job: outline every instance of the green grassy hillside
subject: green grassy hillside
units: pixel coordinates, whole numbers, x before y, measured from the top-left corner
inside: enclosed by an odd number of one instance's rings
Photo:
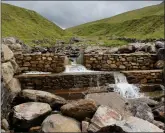
[[[51,41],[49,42],[55,42],[56,39],[61,38],[64,34],[65,36],[65,31],[63,30],[52,22],[48,20],[36,12],[31,10],[29,10],[8,4],[3,3],[1,4],[2,10],[1,9],[2,15],[2,37],[6,37],[11,36],[17,37],[20,39],[21,39],[27,43],[32,44],[32,40],[41,40],[46,39]]]
[[[164,5],[163,3],[161,4],[147,7],[127,12],[108,18],[92,22],[91,22],[77,26],[67,29],[67,31],[71,32],[76,35],[83,36],[97,36],[122,37],[135,38],[139,39],[154,38],[164,38]]]

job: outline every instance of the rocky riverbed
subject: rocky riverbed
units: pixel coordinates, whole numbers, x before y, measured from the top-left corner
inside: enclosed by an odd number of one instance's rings
[[[15,132],[40,132],[44,133],[49,132],[87,132],[91,133],[96,132],[163,132],[165,129],[164,123],[165,117],[164,108],[165,102],[164,98],[164,94],[160,96],[153,98],[146,97],[130,99],[123,97],[117,93],[107,89],[107,90],[103,92],[97,91],[99,92],[94,91],[89,93],[85,93],[83,98],[78,98],[74,100],[70,100],[64,97],[62,97],[54,93],[47,92],[46,90],[43,91],[35,89],[22,89],[19,80],[14,76],[22,73],[17,63],[14,56],[23,53],[35,53],[34,49],[27,46],[17,39],[11,37],[3,39],[2,50],[1,54],[2,58],[1,62],[2,64],[2,76],[1,80],[2,84],[1,90],[1,109],[2,107],[1,113],[2,115],[1,120],[1,124],[2,132],[12,131]],[[81,47],[74,47],[69,46],[62,49],[64,55],[71,56],[78,56],[84,53],[107,53],[107,52],[120,54],[125,53],[133,53],[141,51],[149,53],[157,53],[158,60],[157,67],[160,69],[165,66],[159,62],[164,62],[165,57],[163,53],[164,49],[164,44],[161,42],[157,42],[151,45],[146,44],[140,47],[132,44],[118,48],[110,49],[112,48],[107,49],[99,48],[95,51],[92,47],[91,50],[89,47],[85,49]],[[47,50],[43,51],[40,50],[36,52],[46,53],[51,51]],[[66,50],[68,47],[72,50],[66,54]],[[61,53],[60,51],[55,53]]]

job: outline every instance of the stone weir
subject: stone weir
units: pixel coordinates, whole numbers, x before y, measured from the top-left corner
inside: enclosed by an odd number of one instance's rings
[[[74,88],[82,88],[93,87],[104,86],[108,84],[113,84],[115,83],[114,78],[114,73],[112,72],[86,72],[82,73],[81,72],[77,73],[67,73],[49,74],[23,74],[15,76],[17,78],[18,78],[21,84],[21,88],[24,89],[29,89],[42,90],[56,93],[57,92],[60,90],[62,91]]]

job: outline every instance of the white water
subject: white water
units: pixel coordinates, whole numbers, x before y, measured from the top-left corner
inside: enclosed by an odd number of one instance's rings
[[[140,94],[140,89],[136,86],[132,84],[129,84],[127,81],[126,76],[125,78],[124,74],[116,72],[114,75],[115,81],[114,91],[118,93],[122,96],[126,98],[138,98],[142,96],[142,94]]]
[[[51,74],[51,72],[47,72],[35,71],[29,71],[22,74]]]
[[[64,73],[68,73],[79,72],[93,72],[95,71],[87,70],[83,65],[77,64],[76,59],[73,59],[73,62],[71,62],[71,65],[67,65],[66,64]]]

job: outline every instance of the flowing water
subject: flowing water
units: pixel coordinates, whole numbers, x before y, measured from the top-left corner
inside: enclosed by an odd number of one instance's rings
[[[66,64],[64,73],[68,73],[77,72],[94,72],[90,70],[87,70],[83,65],[79,64],[77,64],[76,58],[72,58],[72,60],[71,65],[67,65]]]
[[[140,89],[136,86],[132,84],[130,84],[128,83],[126,78],[124,74],[117,72],[114,73],[115,82],[114,91],[118,93],[122,96],[126,98],[138,98],[142,96],[142,94],[140,94]]]

